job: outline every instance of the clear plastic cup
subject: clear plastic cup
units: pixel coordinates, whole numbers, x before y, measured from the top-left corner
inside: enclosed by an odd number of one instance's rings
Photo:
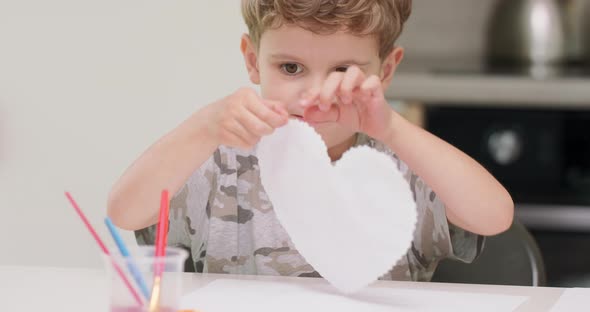
[[[162,258],[155,258],[155,246],[140,246],[130,250],[131,257],[124,257],[113,252],[112,256],[103,256],[103,261],[107,271],[109,304],[111,312],[142,312],[149,311],[149,303],[157,266],[163,267],[163,273],[160,282],[160,289],[159,312],[172,312],[177,310],[182,294],[182,275],[185,261],[188,256],[187,250],[170,246],[166,248],[166,256]],[[119,274],[115,266],[120,268],[142,302],[141,306]],[[141,284],[139,280],[143,280],[143,287]]]

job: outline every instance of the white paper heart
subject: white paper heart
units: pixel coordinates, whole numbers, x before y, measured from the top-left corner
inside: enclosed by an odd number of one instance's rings
[[[354,292],[374,281],[393,267],[410,247],[417,218],[416,207],[408,184],[392,159],[385,154],[366,146],[351,149],[333,166],[329,158],[324,142],[311,126],[297,120],[290,120],[288,124],[261,140],[257,148],[262,183],[273,206],[278,219],[287,232],[300,253],[324,278],[341,291],[347,293]]]

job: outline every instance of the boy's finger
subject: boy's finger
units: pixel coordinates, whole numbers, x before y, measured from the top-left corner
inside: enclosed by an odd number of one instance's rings
[[[282,102],[271,100],[263,99],[262,102],[269,108],[278,114],[287,118],[289,117],[289,114],[285,106]]]
[[[261,110],[257,116],[273,128],[283,127],[289,120],[289,114],[282,104],[278,104],[271,102],[267,102],[267,100],[263,100],[263,102],[266,106],[267,111]]]
[[[382,98],[384,97],[380,78],[375,75],[373,75],[364,81],[360,88],[362,92],[365,96],[366,98],[368,95],[368,99],[373,98]]]
[[[328,111],[334,102],[337,90],[339,89],[341,83],[345,73],[339,72],[332,72],[328,77],[324,83],[320,92],[319,97],[319,106],[320,110],[324,111]]]
[[[361,69],[357,66],[350,66],[347,70],[340,86],[340,98],[344,104],[351,104],[353,96],[353,90],[361,86],[365,79],[365,76]]]
[[[242,114],[236,117],[237,119],[244,127],[250,133],[257,137],[261,137],[261,136],[270,134],[273,130],[275,128],[268,124],[263,120],[262,120],[252,112],[245,109]]]
[[[280,107],[273,104],[272,105],[268,105],[266,100],[257,98],[255,99],[250,99],[246,104],[246,108],[250,113],[254,115],[259,119],[263,121],[271,127],[276,128],[281,126],[285,124],[288,119],[288,114],[285,112],[281,112]]]
[[[246,144],[247,146],[251,146],[255,144],[257,141],[259,137],[256,136],[248,131],[245,126],[238,121],[239,120],[234,120],[228,127],[229,132],[234,136],[239,139],[238,145],[241,144]],[[239,147],[243,147],[245,146],[241,146]]]
[[[230,131],[227,135],[227,139],[232,142],[234,142],[232,147],[236,147],[243,150],[248,150],[254,144],[249,144],[246,140],[236,134]]]

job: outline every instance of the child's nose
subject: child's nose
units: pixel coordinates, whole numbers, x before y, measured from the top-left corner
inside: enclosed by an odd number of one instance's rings
[[[287,111],[290,113],[288,114],[294,115],[303,116],[304,111],[304,107],[301,104],[301,97],[299,97],[297,98],[292,100],[287,103]]]
[[[319,73],[318,74],[310,75],[303,85],[303,89],[300,94],[302,96],[307,96],[314,92],[320,91],[322,87],[328,77],[328,75],[327,75]]]
[[[328,75],[317,73],[319,74],[312,75],[306,84],[306,90],[310,90],[315,88],[317,89],[321,88],[324,83],[328,77]]]

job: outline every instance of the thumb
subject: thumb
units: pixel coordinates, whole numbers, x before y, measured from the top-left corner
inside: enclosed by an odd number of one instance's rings
[[[278,114],[287,118],[289,114],[286,108],[286,105],[281,102],[273,100],[263,99],[262,101],[265,106],[266,106]]]

